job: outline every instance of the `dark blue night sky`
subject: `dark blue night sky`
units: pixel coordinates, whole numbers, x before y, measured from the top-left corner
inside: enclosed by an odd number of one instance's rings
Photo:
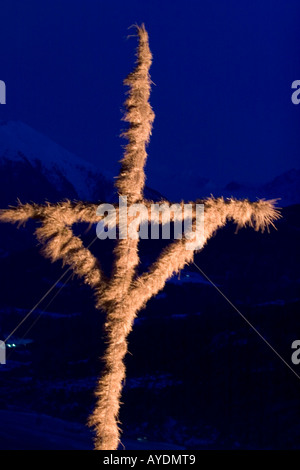
[[[124,91],[122,81],[133,68],[136,39],[126,37],[134,31],[126,29],[132,24],[144,22],[149,33],[154,60],[151,73],[154,84],[151,100],[156,116],[147,167],[148,184],[166,194],[187,196],[189,184],[196,186],[205,177],[222,184],[235,180],[242,182],[262,183],[292,168],[299,168],[300,128],[300,108],[291,103],[291,83],[300,78],[300,35],[299,30],[300,0],[274,0],[160,1],[42,0],[1,0],[1,55],[0,79],[7,83],[7,105],[0,108],[0,119],[21,120],[83,158],[94,162],[99,168],[116,174],[121,153],[120,122]]]
[[[119,137],[126,124],[121,121],[126,89],[122,81],[134,68],[137,39],[130,25],[145,23],[153,55],[151,103],[156,116],[148,152],[146,197],[157,201],[163,196],[175,202],[213,196],[280,199],[282,218],[262,234],[250,228],[237,232],[228,210],[226,227],[220,230],[226,214],[221,209],[214,219],[220,224],[216,234],[184,269],[169,279],[161,292],[151,298],[135,320],[130,334],[119,421],[123,432],[119,449],[172,449],[188,451],[238,449],[299,450],[300,425],[299,388],[300,363],[299,334],[300,291],[299,268],[300,194],[300,105],[292,104],[292,83],[300,78],[300,0],[0,0],[0,79],[6,83],[6,105],[0,105],[0,210],[18,202],[55,203],[67,198],[93,202],[117,202],[112,182],[101,175],[115,177],[126,141]],[[126,292],[113,260],[120,247],[111,239],[95,241],[95,224],[73,223],[67,214],[55,221],[55,211],[45,220],[41,217],[17,229],[9,224],[0,223],[0,340],[7,339],[7,363],[0,369],[0,450],[92,449],[92,435],[85,425],[96,403],[93,391],[100,376],[99,396],[107,392],[107,372],[115,381],[117,366],[102,360],[108,340],[112,342],[123,298],[128,328],[131,313],[126,313],[134,287],[141,289],[143,278],[152,281],[144,287],[153,293],[152,286],[162,286],[161,266],[170,275],[174,266],[169,240],[140,240],[138,257],[139,263]],[[99,309],[98,297],[106,288],[96,272],[98,260],[110,285],[120,287],[115,301],[108,302],[110,293],[103,294],[108,316]],[[111,415],[98,408],[103,436],[111,434]],[[260,212],[255,210],[251,220],[248,210],[237,215],[255,229]],[[60,262],[52,263],[39,252],[52,259],[63,259],[71,265],[72,271]],[[209,212],[207,234],[211,234],[212,217]],[[85,270],[85,276],[78,279],[71,274]],[[44,221],[44,230],[32,233]],[[92,251],[85,260],[83,248]],[[74,154],[63,151],[48,138]],[[125,344],[119,344],[116,359]],[[184,257],[178,248],[179,262]],[[69,238],[71,229],[77,238]],[[66,222],[67,233],[60,223]]]

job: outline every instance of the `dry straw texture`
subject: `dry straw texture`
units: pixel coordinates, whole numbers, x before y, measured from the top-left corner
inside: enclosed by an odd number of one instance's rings
[[[139,262],[138,249],[138,239],[125,239],[117,241],[114,253],[114,263],[111,279],[105,277],[97,260],[72,231],[72,225],[79,222],[98,223],[101,218],[96,212],[98,205],[81,202],[73,202],[66,201],[58,204],[23,204],[1,211],[0,218],[1,222],[15,222],[22,225],[29,219],[37,219],[42,224],[36,231],[36,236],[43,245],[43,254],[53,261],[60,260],[71,268],[85,282],[92,287],[96,298],[96,307],[106,313],[105,331],[107,344],[104,359],[105,368],[96,388],[96,406],[88,422],[95,430],[95,448],[101,450],[113,450],[118,448],[120,441],[120,433],[118,418],[122,386],[125,376],[124,357],[127,351],[127,337],[132,328],[133,321],[139,310],[164,287],[165,283],[173,274],[178,272],[188,263],[193,261],[194,251],[186,250],[186,238],[171,242],[146,273],[137,278],[136,269]],[[150,137],[154,115],[149,102],[151,80],[149,73],[152,57],[148,42],[148,35],[143,25],[136,28],[139,40],[136,69],[125,79],[125,85],[129,87],[124,120],[130,124],[123,136],[128,140],[116,184],[119,195],[127,196],[129,204],[144,202],[150,214],[152,202],[144,200],[143,191],[145,180],[144,166],[147,158],[146,147]],[[233,221],[239,228],[247,226],[263,231],[281,216],[274,206],[275,201],[260,200],[255,202],[244,200],[211,198],[197,202],[204,204],[205,221],[201,249],[214,233],[229,221]],[[140,223],[147,217],[147,211],[141,214]],[[159,215],[156,220],[162,224],[163,216]],[[175,221],[178,215],[174,214],[171,218]]]

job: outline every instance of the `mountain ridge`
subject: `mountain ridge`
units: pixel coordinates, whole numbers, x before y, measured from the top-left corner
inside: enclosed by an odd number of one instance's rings
[[[2,207],[16,203],[19,198],[23,202],[34,201],[40,203],[45,201],[56,202],[62,199],[79,199],[89,201],[110,202],[116,200],[116,195],[113,178],[109,177],[94,165],[72,153],[42,134],[20,121],[1,121],[0,126],[0,203]],[[300,203],[300,170],[291,169],[274,178],[270,181],[261,185],[251,184],[243,184],[237,181],[231,181],[226,186],[219,185],[210,179],[182,173],[173,179],[174,187],[181,187],[181,196],[190,195],[192,199],[207,197],[211,195],[217,197],[222,196],[226,197],[247,198],[254,201],[258,198],[279,199],[279,206],[287,206]],[[145,186],[145,197],[157,201],[163,198],[160,192]]]

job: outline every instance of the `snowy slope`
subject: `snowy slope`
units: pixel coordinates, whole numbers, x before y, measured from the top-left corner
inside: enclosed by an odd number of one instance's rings
[[[231,182],[223,189],[222,194],[228,197],[232,195],[239,198],[243,197],[247,197],[252,200],[256,200],[256,198],[279,199],[278,206],[287,206],[300,203],[300,170],[292,169],[278,176],[271,181],[259,186],[251,185],[246,186],[235,182]]]
[[[23,123],[18,121],[0,122],[0,166],[1,178],[0,202],[14,203],[18,197],[23,201],[38,198],[38,200],[53,200],[64,197],[77,198],[88,200],[101,200],[111,198],[112,182],[105,178],[97,168],[66,150],[45,136]]]
[[[171,178],[172,185],[168,187],[167,195],[175,201],[183,197],[187,200],[193,200],[200,198],[209,197],[211,194],[216,197],[222,196],[226,197],[247,198],[254,201],[258,198],[275,199],[280,199],[279,205],[285,207],[291,205],[300,203],[300,170],[296,169],[292,169],[263,184],[254,184],[250,182],[247,184],[240,183],[239,181],[232,181],[224,185],[218,184],[214,181],[207,178],[200,177],[192,172],[182,172]]]

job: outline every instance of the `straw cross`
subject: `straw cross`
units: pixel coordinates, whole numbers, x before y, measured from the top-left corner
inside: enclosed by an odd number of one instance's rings
[[[260,200],[254,201],[218,198],[211,197],[197,202],[204,204],[204,230],[200,247],[197,243],[194,250],[186,249],[187,238],[183,238],[172,241],[147,271],[137,277],[136,269],[139,262],[138,248],[139,238],[132,238],[117,239],[114,254],[112,274],[110,278],[106,277],[97,259],[72,230],[73,223],[81,223],[97,224],[104,216],[97,213],[98,204],[65,201],[55,204],[23,204],[0,211],[0,221],[24,223],[29,219],[35,219],[41,224],[36,231],[37,238],[43,245],[43,254],[53,261],[60,260],[94,290],[97,309],[106,313],[105,330],[107,344],[104,359],[104,371],[99,379],[96,391],[97,402],[88,423],[95,429],[95,449],[112,450],[117,449],[120,441],[120,432],[118,419],[122,387],[125,375],[124,357],[127,351],[127,337],[132,328],[134,318],[147,301],[158,293],[173,274],[178,272],[188,263],[193,261],[194,253],[203,247],[207,240],[229,221],[233,221],[239,227],[249,226],[262,231],[280,217],[279,212],[274,208],[275,200]],[[123,119],[129,123],[128,129],[123,134],[128,142],[122,159],[120,172],[116,180],[116,188],[120,196],[126,196],[129,206],[142,202],[149,212],[153,201],[146,200],[143,195],[145,180],[144,168],[147,156],[146,149],[151,133],[154,114],[149,103],[151,82],[149,73],[152,57],[145,28],[142,24],[137,30],[139,42],[137,50],[137,61],[135,69],[124,81],[129,90],[125,104],[126,112]],[[136,232],[143,221],[141,216],[136,226]],[[163,216],[158,222],[163,225]],[[116,224],[120,225],[121,221],[117,218]],[[120,210],[115,203],[117,214]],[[196,216],[193,212],[193,223]]]

